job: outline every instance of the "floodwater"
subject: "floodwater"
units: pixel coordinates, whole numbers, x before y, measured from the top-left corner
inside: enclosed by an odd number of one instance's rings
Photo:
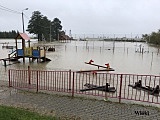
[[[31,42],[32,46],[38,44],[49,45],[53,45],[55,48],[55,52],[48,52],[47,50],[47,58],[51,59],[51,61],[50,62],[42,63],[37,63],[35,60],[34,63],[29,63],[29,61],[27,58],[25,64],[20,59],[20,63],[15,64],[7,66],[7,68],[13,68],[20,69],[25,68],[26,70],[29,64],[31,67],[31,69],[48,70],[70,70],[68,69],[75,70],[82,70],[97,69],[97,67],[86,64],[83,62],[88,62],[91,58],[94,62],[94,64],[97,64],[105,66],[106,63],[109,63],[111,68],[115,69],[116,70],[111,73],[117,73],[138,74],[151,75],[155,75],[159,76],[160,74],[160,47],[148,45],[147,43],[133,42],[123,42],[101,41],[72,41],[69,43],[52,42],[50,43],[38,43],[37,40],[31,40]],[[15,46],[15,40],[11,39],[1,39],[0,42],[0,59],[7,58],[9,53],[10,53],[14,50],[10,49],[2,48],[3,45],[8,45],[6,44],[1,44],[3,43],[7,43],[11,46]],[[3,61],[0,61],[0,65],[1,69],[5,69]],[[22,43],[18,43],[19,48],[21,44]],[[27,41],[26,44],[27,46]]]

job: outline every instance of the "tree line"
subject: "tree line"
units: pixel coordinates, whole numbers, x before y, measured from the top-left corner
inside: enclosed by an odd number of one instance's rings
[[[40,41],[44,39],[46,40],[50,40],[50,39],[54,40],[58,40],[59,35],[61,32],[65,32],[61,30],[63,29],[62,28],[61,21],[57,18],[52,19],[54,20],[49,20],[47,17],[42,15],[40,11],[34,11],[32,15],[30,20],[29,21],[28,27],[27,31],[31,34],[33,34],[37,35],[38,40]]]
[[[27,31],[31,34],[37,35],[35,36],[37,37],[39,41],[41,41],[45,39],[46,40],[58,40],[61,33],[62,34],[66,34],[64,33],[66,32],[62,31],[62,27],[61,22],[58,18],[54,18],[53,20],[49,20],[46,16],[42,15],[40,11],[34,11],[32,14],[31,19],[29,21],[28,26],[26,31]],[[7,32],[6,31],[4,32],[0,32],[0,38],[15,38],[18,32],[17,30],[17,32],[13,30],[10,32],[11,31]]]
[[[157,32],[153,32],[150,34],[144,34],[142,35],[143,39],[147,41],[148,43],[160,45],[160,28]]]
[[[17,32],[14,30],[8,32],[4,31],[5,32],[0,31],[0,38],[4,38],[2,39],[7,38],[5,39],[10,38],[15,38],[18,32],[17,30]]]

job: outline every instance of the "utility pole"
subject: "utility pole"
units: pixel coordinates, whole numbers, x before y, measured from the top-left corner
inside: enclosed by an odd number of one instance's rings
[[[22,10],[22,23],[23,29],[23,33],[25,33],[24,26],[24,15],[23,11],[26,10],[28,10],[28,8],[24,8],[26,9]]]

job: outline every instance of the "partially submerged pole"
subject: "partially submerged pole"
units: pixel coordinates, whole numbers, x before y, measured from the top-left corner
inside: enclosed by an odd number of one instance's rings
[[[3,59],[4,63],[4,66],[7,67],[6,62],[7,61]]]
[[[151,65],[152,67],[153,57],[153,51],[152,54]]]

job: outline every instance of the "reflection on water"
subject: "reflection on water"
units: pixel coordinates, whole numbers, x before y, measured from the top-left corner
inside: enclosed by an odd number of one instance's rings
[[[159,48],[157,48],[153,46],[148,46],[148,44],[144,43],[139,43],[123,42],[119,42],[95,41],[73,41],[70,43],[58,43],[60,42],[44,43],[47,44],[53,44],[55,47],[56,51],[54,52],[47,52],[47,58],[51,58],[49,59],[53,60],[47,63],[37,63],[35,60],[34,63],[29,63],[29,59],[28,61],[27,59],[25,65],[20,59],[21,63],[14,64],[6,67],[8,68],[6,69],[13,68],[19,69],[26,68],[27,70],[27,66],[30,65],[32,69],[49,70],[70,70],[68,69],[75,70],[98,69],[94,66],[90,66],[84,63],[84,62],[88,62],[90,59],[94,60],[94,64],[105,65],[106,63],[110,63],[110,66],[116,70],[112,72],[119,73],[141,74],[145,74],[160,75],[160,53]],[[12,50],[10,49],[2,49],[2,44],[0,44],[0,59],[5,58],[7,58],[8,54],[12,52]],[[0,43],[9,42],[10,45],[15,45],[14,40],[0,40]],[[0,65],[2,69],[5,69],[3,65],[3,61],[0,61],[1,63]],[[31,41],[32,45],[33,45],[37,42],[34,40]],[[141,50],[143,49],[143,54],[138,52]],[[22,43],[19,43],[19,47],[20,45]]]

